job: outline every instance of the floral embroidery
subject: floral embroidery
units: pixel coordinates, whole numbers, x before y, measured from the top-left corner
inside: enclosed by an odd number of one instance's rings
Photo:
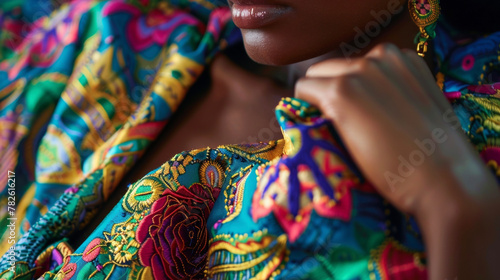
[[[220,156],[213,160],[206,160],[201,162],[199,170],[199,175],[201,183],[208,186],[212,188],[221,188],[225,179],[225,172],[227,167],[225,161]]]
[[[48,247],[43,253],[39,255],[39,256],[35,262],[35,265],[38,266],[43,267],[45,271],[51,270],[64,263],[64,259],[72,253],[73,253],[73,250],[66,240],[65,240],[58,243]],[[38,278],[41,276],[39,272],[38,274],[35,274],[34,278]]]
[[[265,165],[260,166],[257,170],[258,180],[257,189],[253,197],[251,213],[254,221],[264,218],[272,212],[280,225],[288,235],[290,242],[295,242],[305,230],[309,223],[313,208],[320,216],[348,221],[351,217],[352,205],[351,189],[360,181],[353,172],[355,169],[335,140],[331,127],[325,120],[320,118],[317,111],[306,111],[307,104],[295,100],[285,99],[277,111],[278,116],[283,127],[286,141],[285,145],[286,155]]]
[[[268,234],[266,229],[256,232],[251,236],[245,235],[226,235],[228,234],[219,235],[210,240],[210,245],[208,265],[208,279],[251,279],[271,279],[280,273],[288,259],[290,252],[287,248],[287,235],[275,236]],[[232,260],[230,267],[226,265],[228,258]]]
[[[170,176],[174,182],[180,185],[180,184],[177,179],[178,177],[186,172],[185,166],[189,164],[193,159],[192,155],[189,153],[182,153],[175,155],[171,160],[166,163],[165,163],[163,167],[165,171],[164,172]]]
[[[71,258],[72,257],[68,256],[64,259],[64,263],[62,268],[61,268],[59,274],[58,272],[59,279],[66,280],[71,279],[75,273],[76,271],[77,266],[75,263],[71,263]]]
[[[282,155],[284,142],[282,139],[277,141],[271,141],[267,143],[262,142],[249,144],[229,145],[222,146],[223,148],[228,150],[233,154],[239,156],[245,160],[249,160],[261,164],[265,161],[271,160]]]
[[[373,274],[378,275],[378,279],[384,280],[393,279],[418,280],[427,279],[427,270],[424,263],[424,254],[421,252],[413,252],[407,249],[396,241],[389,239],[378,248],[371,252],[372,256],[368,267],[372,268]],[[396,267],[403,268],[405,269],[391,269]]]
[[[229,183],[229,187],[225,188],[224,194],[225,202],[225,208],[228,216],[224,219],[219,220],[213,225],[216,230],[221,224],[226,223],[232,220],[239,215],[242,209],[243,203],[243,195],[245,188],[245,183],[247,179],[251,172],[253,165],[250,165],[244,168],[243,168],[237,173],[231,176]]]
[[[122,205],[125,210],[131,213],[135,211],[140,213],[145,210],[149,209],[150,206],[159,198],[165,187],[166,183],[161,181],[160,179],[153,176],[149,176],[146,178],[144,178],[135,184],[131,186],[129,190],[126,194],[122,202]]]
[[[74,252],[67,247],[52,249],[64,236],[74,235],[91,220],[132,165],[157,136],[194,82],[220,46],[231,44],[228,8],[216,10],[211,0],[164,1],[142,0],[120,0],[100,1],[74,0],[49,17],[36,22],[30,35],[12,43],[8,52],[1,52],[4,77],[15,77],[17,81],[6,81],[0,97],[0,151],[6,161],[0,163],[0,174],[14,168],[29,179],[19,185],[19,190],[36,185],[38,194],[34,196],[25,224],[27,233],[15,244],[20,258],[15,265],[15,273],[8,270],[8,254],[0,261],[0,278],[36,278],[40,275],[47,279],[167,279],[202,278],[205,263],[207,277],[214,279],[399,279],[425,279],[424,247],[416,223],[386,203],[356,170],[331,126],[320,118],[318,110],[299,100],[287,99],[277,109],[285,140],[266,143],[221,146],[217,149],[201,149],[182,153],[132,186],[120,203],[81,247]],[[465,131],[487,164],[500,178],[499,161],[500,85],[498,81],[500,32],[480,39],[468,46],[447,40],[435,45],[439,68],[438,82],[451,102]],[[40,146],[46,150],[30,151],[21,147],[35,147],[36,137],[51,140],[55,136],[65,147]],[[413,0],[427,21],[437,14],[426,11],[435,0]],[[44,168],[51,177],[51,185],[40,184],[43,173],[25,170],[25,164]],[[58,173],[53,170],[71,171],[66,166],[81,168],[78,174]],[[36,151],[43,161],[25,162]],[[194,23],[178,24],[190,16]],[[71,177],[82,183],[75,185],[66,180]],[[215,202],[221,186],[225,194]],[[54,136],[54,127],[64,134]],[[67,155],[77,152],[80,160]],[[18,34],[14,25],[9,34]],[[0,21],[9,15],[3,12]]]
[[[167,189],[153,205],[150,214],[143,219],[137,229],[137,241],[142,244],[138,254],[141,263],[145,266],[151,267],[155,279],[173,279],[202,278],[208,250],[208,233],[206,224],[209,214],[220,191],[218,188],[213,189],[200,184],[194,184],[190,187],[180,186],[175,192]]]

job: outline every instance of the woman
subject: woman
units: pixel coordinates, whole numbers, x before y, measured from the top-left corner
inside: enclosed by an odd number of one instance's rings
[[[64,240],[54,240],[54,236],[64,236],[65,224],[49,230],[51,242],[57,241],[38,256],[27,257],[28,268],[18,265],[16,275],[38,275],[51,268],[43,277],[116,277],[174,279],[209,277],[216,279],[250,278],[313,279],[323,278],[360,279],[449,279],[495,279],[494,260],[498,253],[500,230],[496,217],[499,209],[499,194],[496,180],[457,128],[458,122],[424,62],[413,52],[400,50],[393,45],[376,46],[379,40],[391,42],[401,48],[411,47],[414,26],[399,1],[374,1],[360,4],[352,11],[350,3],[337,3],[325,0],[313,6],[298,2],[262,3],[255,1],[230,1],[233,19],[242,30],[245,47],[252,59],[265,64],[287,64],[322,55],[339,46],[330,56],[343,52],[351,58],[326,60],[312,66],[294,88],[296,96],[317,106],[333,124],[337,133],[315,108],[300,100],[286,99],[277,107],[277,116],[284,133],[284,141],[256,144],[222,146],[217,149],[202,149],[181,153],[130,187],[120,202],[84,243],[74,253]],[[466,86],[464,81],[482,71],[495,77],[495,60],[490,59],[498,45],[498,35],[478,40],[484,56],[464,57],[461,69],[452,68],[465,51],[446,37],[444,22],[436,43],[437,65],[446,77],[441,82],[468,136],[490,166],[496,168],[494,123],[497,86]],[[20,245],[32,244],[38,248],[40,226],[51,224],[50,213],[22,238]],[[361,33],[353,26],[368,26],[376,14],[382,29],[386,22],[388,26],[377,39]],[[73,194],[81,195],[85,186],[70,191],[51,210],[56,213],[72,202]],[[412,218],[402,214],[378,196],[375,190],[401,211],[416,217],[420,231]],[[234,71],[237,77],[253,78],[254,85],[261,79]],[[369,38],[364,46],[356,46],[356,38]],[[349,26],[318,32],[323,26]],[[468,71],[462,82],[458,81],[460,71]],[[427,272],[422,238],[427,248]],[[216,61],[215,65],[228,66],[229,61]],[[55,256],[64,256],[64,263],[58,262]],[[422,1],[424,11],[432,6]]]

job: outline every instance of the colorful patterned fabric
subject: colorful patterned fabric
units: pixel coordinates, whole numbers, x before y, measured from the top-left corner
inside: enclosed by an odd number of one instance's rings
[[[86,225],[127,172],[162,130],[188,90],[214,55],[222,48],[239,40],[241,36],[230,20],[229,8],[218,5],[223,1],[193,0],[160,1],[156,0],[120,0],[98,1],[84,0],[62,1],[0,1],[0,206],[0,253],[4,256],[0,265],[0,272],[12,267],[9,258],[15,251],[16,274],[31,278],[49,269],[70,251],[70,246],[58,253],[50,253],[51,248],[62,248],[60,240]],[[10,278],[12,274],[0,273],[1,277]],[[6,254],[15,240],[16,246]]]
[[[117,178],[102,169],[89,173],[83,183],[70,185],[45,215],[33,224],[14,248],[23,253],[14,273],[9,270],[8,254],[2,258],[0,277],[5,279],[41,277],[47,279],[341,279],[426,279],[425,250],[419,230],[414,219],[401,213],[381,198],[356,168],[330,123],[321,117],[319,111],[303,101],[287,98],[278,105],[276,114],[283,132],[283,140],[266,143],[221,146],[214,149],[199,149],[181,153],[131,186],[122,199],[82,245],[74,251],[64,238],[85,222],[98,207],[104,183]],[[500,33],[478,38],[466,38],[449,31],[444,24],[437,29],[436,56],[438,64],[438,82],[451,102],[460,122],[451,117],[449,121],[457,121],[492,171],[500,178],[498,128],[500,85]],[[106,146],[100,158],[106,159],[106,152],[117,150]],[[147,116],[160,112],[149,109]],[[170,55],[180,53],[180,47]]]

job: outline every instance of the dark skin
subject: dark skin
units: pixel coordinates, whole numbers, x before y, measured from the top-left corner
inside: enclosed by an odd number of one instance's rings
[[[427,249],[429,268],[429,279],[496,279],[496,260],[500,259],[500,192],[494,178],[460,131],[443,121],[442,115],[451,108],[437,87],[427,64],[413,52],[413,37],[417,31],[406,11],[400,16],[393,18],[390,25],[367,46],[347,60],[343,58],[339,46],[342,42],[350,42],[354,36],[354,26],[364,27],[373,18],[369,11],[387,10],[388,0],[354,1],[318,0],[313,5],[307,1],[291,0],[276,0],[276,4],[284,5],[293,9],[293,16],[284,17],[270,25],[258,29],[242,30],[246,50],[250,57],[260,63],[276,65],[296,63],[288,69],[302,78],[294,85],[295,95],[319,107],[327,118],[332,121],[358,166],[382,195],[402,211],[416,216],[422,230]],[[294,95],[290,87],[283,87],[261,74],[270,72],[266,68],[258,75],[242,69],[223,56],[218,56],[210,68],[211,87],[206,91],[200,86],[202,103],[192,99],[182,106],[166,130],[126,178],[125,183],[133,182],[163,163],[179,151],[208,146],[215,147],[219,144],[245,142],[259,137],[260,129],[269,127],[278,97]],[[442,129],[447,137],[446,145],[438,145],[436,149],[414,173],[396,186],[390,186],[384,176],[386,171],[397,169],[399,155],[409,155],[415,148],[412,140],[428,138],[436,127]],[[94,221],[100,221],[126,191],[123,186],[118,188],[105,209]],[[82,236],[87,236],[96,226],[97,222],[87,227]],[[281,132],[275,132],[268,138],[281,139]],[[406,0],[397,4],[406,6]],[[385,41],[392,45],[379,45]]]
[[[311,67],[304,78],[296,84],[296,96],[317,105],[333,123],[360,169],[382,195],[399,209],[416,217],[422,229],[429,259],[429,279],[496,279],[496,268],[486,261],[498,259],[500,230],[498,219],[500,197],[496,181],[462,133],[444,120],[443,115],[452,109],[436,85],[427,65],[412,51],[401,51],[393,45],[381,45],[376,47],[365,56],[351,61],[339,60],[327,60]],[[409,155],[417,149],[413,139],[424,139],[432,136],[437,128],[445,141],[416,168],[414,173],[393,185],[388,182],[385,175],[388,170],[397,170],[399,164],[398,155]]]

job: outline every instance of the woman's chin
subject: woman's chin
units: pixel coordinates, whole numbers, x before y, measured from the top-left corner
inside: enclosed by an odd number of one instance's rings
[[[247,53],[250,58],[254,61],[260,64],[274,66],[281,66],[291,64],[295,62],[294,60],[290,60],[289,58],[284,58],[277,55],[270,54],[270,52],[268,51],[264,51],[258,50],[251,48],[247,48],[246,46]]]
[[[336,42],[331,42],[315,44],[308,38],[303,40],[298,39],[297,36],[287,36],[287,33],[279,34],[267,32],[260,30],[241,30],[242,32],[245,49],[249,57],[256,62],[265,65],[282,66],[296,63],[320,56],[321,55],[332,51],[332,44],[334,47]],[[312,45],[316,47],[311,47]]]
[[[246,51],[250,58],[256,62],[261,64],[278,66],[279,65],[284,65],[291,64],[306,59],[301,55],[301,51],[296,48],[288,46],[287,41],[289,40],[283,40],[285,36],[274,34],[260,30],[250,30],[242,30],[243,39]]]

